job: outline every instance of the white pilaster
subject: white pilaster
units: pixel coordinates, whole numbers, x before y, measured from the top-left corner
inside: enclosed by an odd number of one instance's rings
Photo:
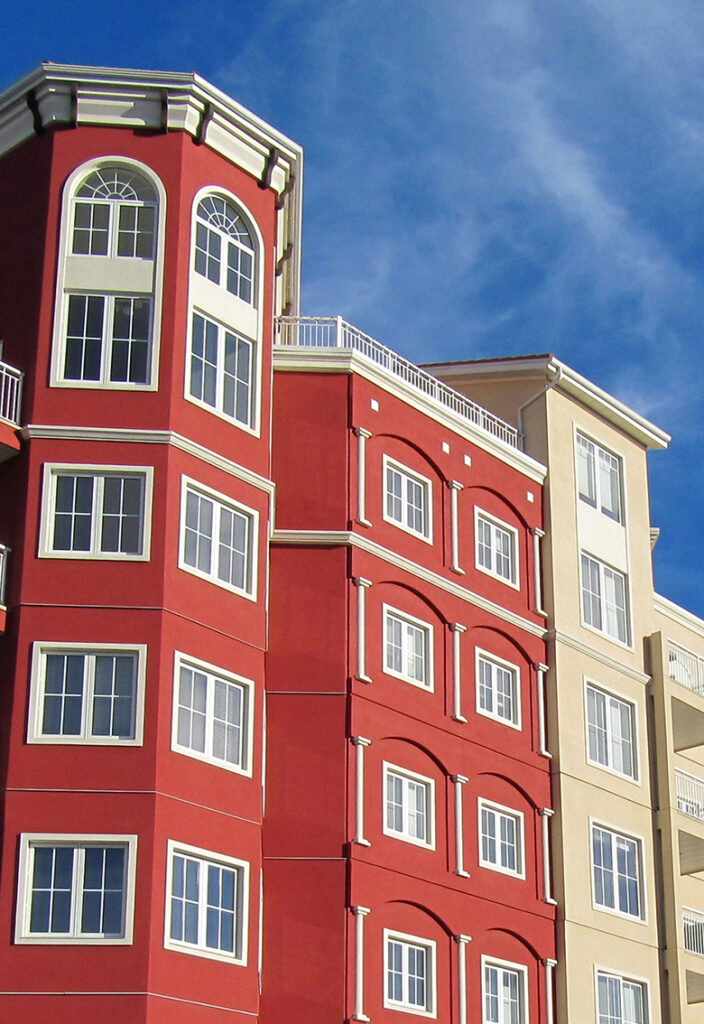
[[[353,906],[352,911],[355,917],[355,1008],[353,1020],[363,1022],[369,1022],[370,1018],[364,1013],[364,918],[371,912],[370,908],[359,906]]]
[[[370,683],[371,679],[366,673],[366,612],[365,595],[366,589],[372,586],[372,582],[362,577],[355,577],[353,582],[357,590],[357,679],[363,682]]]
[[[547,758],[552,758],[551,753],[547,750],[546,739],[546,705],[545,682],[545,675],[549,667],[542,662],[533,666],[536,672],[537,680],[538,716],[539,748],[539,754]]]
[[[354,842],[360,845],[367,846],[372,845],[364,836],[364,749],[371,744],[371,740],[361,736],[356,736],[352,738],[352,743],[355,747],[356,791],[355,824],[355,835]]]
[[[555,959],[546,958],[542,961],[545,969],[546,1008],[546,1024],[554,1024],[554,969],[557,964]]]
[[[451,775],[451,780],[454,785],[455,803],[455,833],[456,863],[455,874],[462,877],[470,877],[469,873],[464,870],[463,859],[464,848],[463,839],[463,804],[462,787],[469,781],[467,776],[459,774]]]
[[[552,896],[550,875],[551,875],[550,841],[549,832],[549,820],[554,815],[554,810],[549,808],[543,808],[539,811],[542,821],[542,840],[543,862],[543,880],[544,894],[543,901],[554,905],[557,901]]]
[[[536,612],[542,615],[548,615],[543,607],[542,586],[541,555],[541,548],[540,541],[545,535],[545,531],[535,527],[530,530],[533,538],[533,559]]]
[[[467,979],[466,956],[466,946],[471,941],[471,937],[463,934],[459,934],[454,937],[457,943],[458,965],[458,1024],[467,1024]]]
[[[464,723],[468,720],[461,714],[461,635],[466,631],[467,627],[458,623],[452,623],[450,626],[453,636],[453,712],[452,716],[454,720]]]
[[[372,435],[371,431],[361,427],[358,427],[353,430],[357,438],[357,522],[362,525],[368,527],[372,525],[370,521],[366,518],[366,442]]]
[[[458,494],[462,490],[464,485],[455,480],[447,482],[450,489],[451,507],[451,554],[452,562],[451,567],[453,571],[459,574],[464,574],[464,570],[460,567],[459,560],[459,529],[458,506]]]

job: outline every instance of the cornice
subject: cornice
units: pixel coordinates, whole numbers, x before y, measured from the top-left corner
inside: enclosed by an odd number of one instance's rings
[[[106,428],[96,427],[29,424],[21,429],[22,439],[70,440],[102,442],[152,444],[169,445],[210,465],[272,496],[276,490],[274,482],[200,444],[173,431],[143,430],[134,430],[126,428]]]
[[[276,544],[322,546],[346,546],[358,548],[446,592],[535,636],[542,638],[546,635],[546,629],[503,607],[457,584],[411,560],[378,544],[365,536],[351,531],[285,530],[277,529],[272,532],[271,543]]]
[[[647,674],[636,669],[586,644],[569,634],[556,630],[552,630],[547,633],[547,640],[562,644],[590,658],[599,662],[612,670],[628,676],[638,682],[646,684],[650,682],[651,677]]]
[[[656,593],[654,596],[654,610],[689,630],[704,638],[704,621],[693,613],[669,600],[663,596]]]
[[[540,484],[544,482],[547,472],[543,465],[525,453],[505,443],[462,417],[453,414],[449,409],[358,353],[349,349],[317,348],[307,350],[291,346],[275,345],[273,351],[274,371],[291,372],[356,373],[398,398],[410,404],[457,434],[498,458],[530,479]]]

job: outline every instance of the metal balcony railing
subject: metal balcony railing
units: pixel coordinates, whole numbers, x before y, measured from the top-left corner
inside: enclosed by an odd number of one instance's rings
[[[0,606],[5,607],[5,593],[7,570],[8,557],[10,550],[7,546],[0,544]]]
[[[21,398],[23,375],[20,371],[0,361],[0,419],[5,421],[16,427],[20,425]]]
[[[677,808],[683,814],[704,822],[704,780],[689,773],[675,769],[675,784]]]
[[[699,694],[704,694],[704,659],[675,643],[668,640],[667,646],[669,675],[671,679],[690,690]]]
[[[516,449],[521,449],[521,438],[517,429],[448,386],[430,374],[348,323],[340,317],[280,317],[277,321],[277,343],[283,346],[318,349],[323,348],[349,349],[359,353],[416,390],[431,398],[482,430]]]
[[[690,908],[682,908],[682,915],[684,948],[688,951],[704,957],[704,914]]]

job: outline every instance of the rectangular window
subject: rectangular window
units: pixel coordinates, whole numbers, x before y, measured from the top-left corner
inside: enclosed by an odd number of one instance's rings
[[[169,841],[168,848],[168,898],[165,943],[167,948],[245,965],[247,960],[247,918],[249,878],[249,863]]]
[[[624,574],[583,552],[581,556],[582,580],[582,611],[584,623],[625,645],[630,642],[630,635],[627,594],[627,578]]]
[[[635,742],[635,710],[634,705],[598,688],[589,682],[586,686],[588,761],[631,779],[637,779],[637,764]]]
[[[617,522],[622,522],[622,501],[621,496],[622,464],[619,458],[584,435],[576,433],[576,451],[578,492],[581,500]]]
[[[152,469],[145,467],[102,467],[45,465],[43,523],[40,556],[115,559],[147,559],[149,555],[149,517],[151,502]]]
[[[527,1024],[527,971],[524,966],[497,961],[489,961],[482,957],[483,1006],[482,1024]]]
[[[152,299],[147,296],[129,296],[68,294],[67,321],[61,380],[68,382],[93,382],[105,384],[148,384],[151,376]]]
[[[146,647],[120,648],[102,644],[93,646],[84,644],[68,647],[57,644],[35,643],[33,651],[32,692],[28,742],[67,744],[133,744],[142,742],[142,728]]]
[[[478,713],[491,717],[503,723],[517,728],[521,728],[519,673],[518,667],[477,649],[476,660],[476,674],[477,708]]]
[[[596,906],[642,920],[644,913],[641,877],[642,873],[641,844],[639,840],[598,825],[592,825],[592,844],[594,900]]]
[[[476,566],[479,570],[497,578],[513,587],[518,589],[518,566],[517,562],[518,542],[518,533],[516,529],[489,516],[478,509],[475,509],[475,534]]]
[[[405,467],[384,457],[385,494],[384,499],[384,519],[429,542],[432,538],[431,519],[431,482],[426,478],[413,473]]]
[[[396,610],[384,604],[383,609],[384,633],[384,671],[413,684],[432,691],[433,687],[432,662],[432,626]]]
[[[394,933],[384,930],[385,991],[384,1004],[385,1008],[409,1011],[415,1014],[436,1017],[435,973],[436,947],[435,942],[399,933]]]
[[[253,343],[200,314],[193,314],[188,390],[188,397],[245,427],[253,428],[254,422],[253,382],[255,371],[254,360],[255,352]]]
[[[434,848],[434,780],[416,774],[384,761],[383,771],[385,802],[383,830],[384,834],[421,846]]]
[[[251,745],[252,681],[238,677],[214,666],[177,654],[174,687],[174,700],[172,746],[175,751],[245,774],[251,774]]]
[[[497,871],[525,878],[524,855],[524,817],[522,813],[499,805],[492,804],[480,799],[479,804],[480,865]]]
[[[137,836],[67,836],[26,834],[20,836],[19,889],[15,941],[22,943],[130,943],[132,939],[132,923],[134,900],[134,880]]]
[[[233,502],[224,496],[184,479],[181,514],[181,546],[180,567],[204,578],[249,597],[254,597],[256,589],[255,549],[257,534],[257,513]]]
[[[597,972],[598,1024],[647,1024],[647,987],[645,983],[634,981],[621,976]]]

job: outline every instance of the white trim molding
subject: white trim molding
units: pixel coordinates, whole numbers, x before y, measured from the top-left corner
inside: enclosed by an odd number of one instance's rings
[[[545,958],[542,962],[544,967],[545,973],[546,1009],[546,1024],[554,1024],[554,969],[557,965],[557,959]]]
[[[454,936],[457,947],[458,987],[458,1024],[467,1024],[467,965],[466,960],[467,952],[466,947],[468,943],[472,941],[472,937],[464,934],[458,934]]]
[[[464,868],[464,834],[463,811],[463,786],[470,780],[467,776],[460,774],[455,774],[449,777],[454,786],[455,828],[455,857],[456,861],[455,874],[468,879],[470,875]]]
[[[465,571],[460,567],[459,550],[459,525],[458,496],[460,491],[464,489],[464,485],[457,481],[453,480],[446,483],[450,491],[451,523],[451,568],[456,574],[464,575]]]
[[[365,595],[366,589],[373,585],[371,581],[363,577],[355,577],[352,582],[357,589],[357,670],[356,677],[360,682],[371,683],[372,679],[366,673],[366,604]]]
[[[372,843],[364,837],[364,749],[371,745],[371,740],[361,736],[355,736],[350,740],[355,748],[355,833],[354,842],[359,845],[369,847]]]
[[[351,909],[355,919],[355,999],[353,1021],[369,1022],[371,1018],[364,1013],[364,918],[371,913],[371,909],[360,905],[355,905]]]
[[[557,903],[552,894],[551,875],[551,855],[549,825],[550,820],[555,813],[553,809],[545,807],[539,809],[539,814],[541,818],[542,851],[543,867],[543,901],[548,904],[556,905]]]
[[[372,523],[366,518],[366,441],[372,437],[372,432],[362,427],[355,427],[353,432],[357,438],[357,521],[361,526],[371,527]]]
[[[452,718],[459,723],[467,723],[467,718],[461,713],[461,635],[467,631],[466,626],[456,622],[449,625],[452,633],[452,653],[453,675],[453,709]]]
[[[551,759],[552,755],[547,748],[547,717],[546,698],[545,675],[549,670],[549,666],[543,663],[538,663],[533,666],[536,673],[537,685],[538,711],[538,726],[539,754],[546,758]]]
[[[533,539],[533,569],[534,573],[535,607],[536,614],[546,617],[548,613],[543,606],[542,583],[542,569],[541,540],[545,535],[545,531],[536,527],[529,529]]]

